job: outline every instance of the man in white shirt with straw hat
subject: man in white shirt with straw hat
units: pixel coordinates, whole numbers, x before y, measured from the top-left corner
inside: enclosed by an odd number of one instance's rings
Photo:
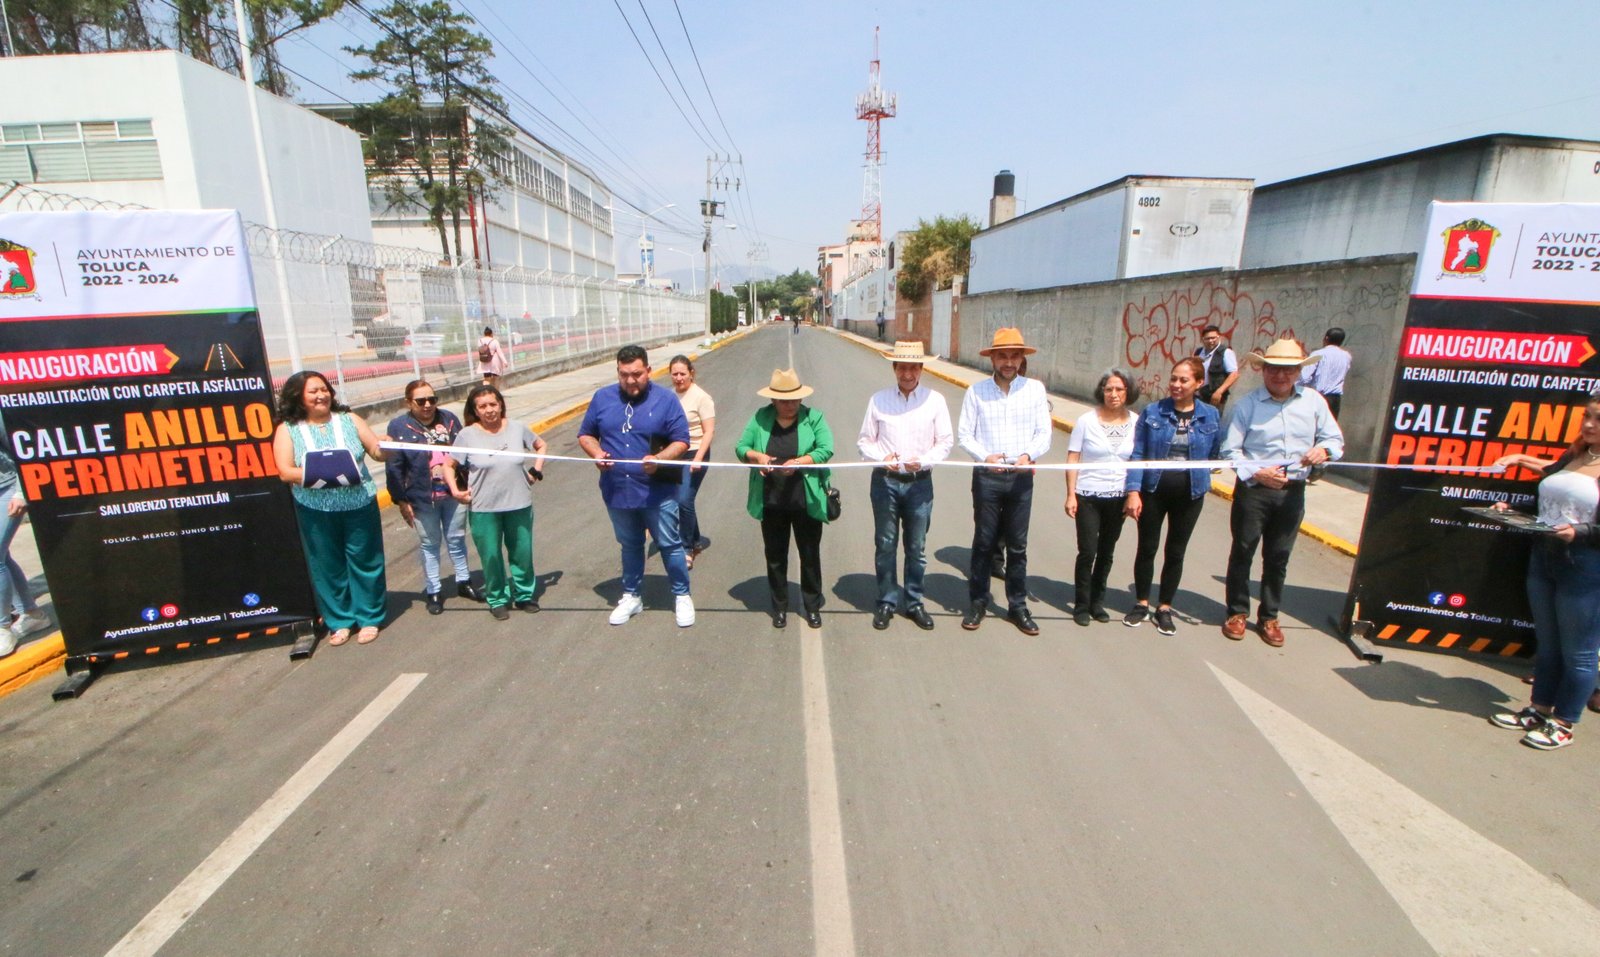
[[[1238,463],[1230,521],[1232,543],[1226,574],[1227,619],[1222,629],[1227,639],[1242,640],[1248,629],[1250,606],[1249,575],[1258,547],[1262,550],[1263,566],[1257,616],[1258,633],[1267,645],[1280,648],[1285,640],[1277,618],[1288,565],[1304,513],[1306,479],[1310,469],[1343,455],[1343,435],[1323,396],[1299,382],[1300,369],[1319,360],[1306,356],[1297,342],[1282,338],[1264,352],[1253,352],[1247,357],[1251,368],[1262,371],[1263,385],[1243,397],[1225,419],[1221,455]],[[1292,463],[1287,465],[1262,464],[1276,461]]]
[[[991,360],[994,374],[971,385],[964,397],[957,434],[959,445],[975,460],[988,466],[973,469],[972,490],[975,526],[968,580],[970,606],[961,624],[966,631],[978,629],[991,601],[990,578],[996,542],[1004,542],[1006,554],[1005,587],[1008,607],[1007,619],[1027,636],[1040,633],[1026,605],[1026,553],[1034,475],[1030,466],[1049,452],[1052,425],[1048,398],[1042,382],[1019,374],[1024,358],[1038,350],[1026,344],[1019,328],[999,328],[995,333],[990,347],[978,351]]]
[[[921,341],[896,341],[893,351],[884,355],[892,363],[896,384],[872,395],[856,444],[864,460],[883,463],[872,471],[869,494],[873,509],[877,600],[872,627],[885,631],[898,610],[926,631],[935,627],[923,604],[923,584],[926,566],[925,543],[934,501],[932,464],[947,459],[954,442],[947,404],[942,395],[919,384],[924,365],[929,359]],[[902,540],[905,552],[903,589],[897,578],[896,564]]]

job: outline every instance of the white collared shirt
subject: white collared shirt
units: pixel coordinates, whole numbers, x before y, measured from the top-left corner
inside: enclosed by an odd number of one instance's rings
[[[954,443],[947,403],[941,394],[919,385],[908,397],[896,386],[881,390],[871,397],[856,445],[864,460],[881,462],[894,454],[900,462],[918,462],[924,467],[947,458]]]
[[[1014,379],[1008,392],[1002,392],[992,375],[970,386],[964,397],[957,434],[960,446],[976,461],[985,461],[990,454],[999,454],[1013,460],[1025,454],[1036,463],[1049,452],[1052,429],[1049,401],[1041,380],[1019,376]]]

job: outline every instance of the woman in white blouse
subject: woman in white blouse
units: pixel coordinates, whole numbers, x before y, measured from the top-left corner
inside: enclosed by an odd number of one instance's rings
[[[1091,621],[1109,622],[1110,618],[1103,604],[1115,549],[1122,530],[1126,500],[1124,468],[1067,470],[1065,512],[1076,521],[1078,554],[1076,559],[1074,622],[1087,627]],[[1069,464],[1121,463],[1128,461],[1132,451],[1135,417],[1128,408],[1138,397],[1138,387],[1128,372],[1113,368],[1102,375],[1093,393],[1098,406],[1079,417],[1070,436],[1067,460]]]
[[[1537,636],[1531,704],[1520,711],[1497,713],[1489,719],[1499,727],[1523,731],[1522,743],[1546,751],[1572,744],[1575,726],[1595,689],[1600,657],[1600,391],[1590,396],[1576,441],[1554,462],[1523,454],[1506,455],[1495,463],[1543,473],[1537,488],[1538,518],[1551,529],[1534,543],[1526,583]],[[1500,502],[1495,507],[1504,510],[1507,504]]]

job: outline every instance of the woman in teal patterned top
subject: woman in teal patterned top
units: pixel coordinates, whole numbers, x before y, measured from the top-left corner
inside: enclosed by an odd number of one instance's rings
[[[381,525],[375,485],[364,462],[364,454],[382,462],[388,455],[363,419],[338,402],[328,379],[313,370],[292,374],[280,391],[274,453],[280,479],[290,484],[317,603],[330,636],[329,645],[344,645],[355,628],[360,645],[375,640],[386,616],[387,591]],[[348,449],[357,464],[360,480],[346,487],[306,488],[304,465],[308,450]]]

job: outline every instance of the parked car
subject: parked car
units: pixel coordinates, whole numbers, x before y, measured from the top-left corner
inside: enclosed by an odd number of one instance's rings
[[[391,321],[386,313],[376,317],[364,320],[359,318],[353,321],[354,330],[362,336],[365,344],[375,355],[379,359],[394,359],[402,357],[406,346],[407,330],[404,325]]]
[[[448,330],[446,323],[435,316],[421,323],[404,338],[404,352],[407,357],[421,358],[437,358],[443,355],[445,341]]]

